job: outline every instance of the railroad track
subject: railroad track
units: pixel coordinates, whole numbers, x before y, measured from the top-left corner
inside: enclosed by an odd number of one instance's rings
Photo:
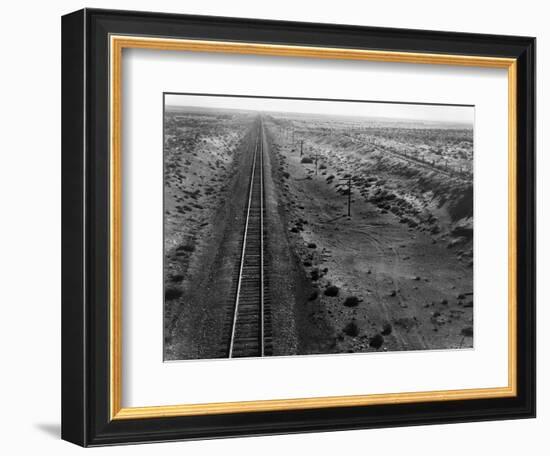
[[[234,285],[234,296],[230,301],[226,327],[229,331],[228,346],[224,348],[225,356],[230,358],[245,357],[259,357],[272,354],[271,333],[269,287],[265,258],[265,239],[264,220],[265,216],[264,193],[264,136],[263,125],[260,119],[258,126],[258,133],[255,143],[253,161],[250,176],[248,199],[245,209],[245,217],[240,254],[233,279]]]

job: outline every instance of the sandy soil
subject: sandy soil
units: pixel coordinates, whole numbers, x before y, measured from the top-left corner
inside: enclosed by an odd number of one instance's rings
[[[175,149],[170,144],[166,181],[172,184],[166,188],[165,263],[165,360],[222,358],[227,356],[229,329],[233,314],[236,280],[241,252],[251,165],[258,132],[258,116],[236,115],[231,119],[206,119],[202,115],[196,127],[197,132],[205,132],[205,121],[217,123],[203,140],[198,139],[188,151]],[[297,353],[297,327],[294,313],[296,298],[307,292],[307,278],[303,277],[306,288],[297,280],[289,280],[289,274],[294,278],[299,270],[286,239],[286,226],[281,219],[271,171],[270,155],[265,154],[266,250],[265,267],[270,280],[266,291],[272,303],[271,310],[272,354],[276,356]],[[190,197],[193,201],[190,212],[181,213],[178,209]],[[180,184],[180,174],[188,177]],[[217,186],[209,186],[208,182],[217,182]],[[191,133],[186,131],[183,137],[188,137]],[[179,139],[177,132],[173,138]]]
[[[216,280],[217,289],[212,289],[213,273],[229,266],[220,260],[220,245],[224,243],[229,259],[236,247],[237,239],[224,239],[223,227],[229,217],[235,217],[238,211],[230,204],[244,166],[242,162],[248,159],[244,152],[250,140],[250,130],[254,117],[249,115],[208,115],[204,113],[187,113],[167,111],[165,121],[165,301],[164,313],[165,325],[165,359],[184,359],[216,356],[216,340],[212,340],[211,333],[221,334],[222,317],[212,318],[212,312],[224,312],[221,305],[211,305],[212,300],[223,303],[224,297],[229,293],[230,279],[221,273]]]
[[[472,229],[471,198],[468,194],[469,181],[447,166],[440,169],[425,162],[415,162],[383,148],[372,147],[368,150],[357,146],[357,140],[344,141],[350,125],[338,132],[338,125],[331,125],[330,134],[313,121],[288,121],[269,116],[266,122],[273,160],[277,165],[276,173],[282,217],[287,228],[289,243],[301,266],[300,273],[308,277],[312,293],[297,303],[299,354],[355,351],[463,348],[472,346],[473,309],[472,294]],[[351,217],[347,217],[348,181],[343,178],[352,176]],[[312,337],[314,327],[319,328],[317,337]],[[312,163],[301,163],[306,156]]]
[[[264,115],[265,134],[266,266],[272,313],[273,355],[462,348],[473,347],[472,254],[472,185],[467,164],[470,152],[467,131],[413,131],[399,127],[389,133],[379,125],[371,128],[344,123]],[[258,115],[241,112],[167,111],[165,121],[165,360],[224,357],[231,314],[247,197],[252,155],[258,131]],[[347,216],[348,199],[351,203],[351,217]],[[423,149],[415,156],[415,147]]]

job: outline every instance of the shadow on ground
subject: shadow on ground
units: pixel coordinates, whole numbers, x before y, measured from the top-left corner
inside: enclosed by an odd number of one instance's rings
[[[59,439],[61,435],[61,427],[59,423],[37,423],[34,427],[53,438]]]

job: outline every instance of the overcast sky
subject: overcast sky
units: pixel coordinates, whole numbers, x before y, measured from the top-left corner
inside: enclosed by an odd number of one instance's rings
[[[234,109],[266,111],[321,114],[371,117],[409,120],[466,124],[472,126],[474,122],[474,110],[473,106],[420,105],[372,102],[346,102],[303,100],[256,98],[215,96],[181,95],[167,94],[165,100],[166,106],[172,106]]]

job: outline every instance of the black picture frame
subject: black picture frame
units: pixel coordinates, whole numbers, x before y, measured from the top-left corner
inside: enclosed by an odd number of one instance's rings
[[[244,19],[107,10],[85,9],[64,16],[62,20],[62,438],[84,447],[129,443],[371,428],[535,417],[535,91],[535,39],[527,37],[487,35]],[[111,34],[149,36],[359,49],[517,58],[517,292],[517,393],[515,397],[258,412],[118,420],[110,420],[109,279],[109,38]]]

